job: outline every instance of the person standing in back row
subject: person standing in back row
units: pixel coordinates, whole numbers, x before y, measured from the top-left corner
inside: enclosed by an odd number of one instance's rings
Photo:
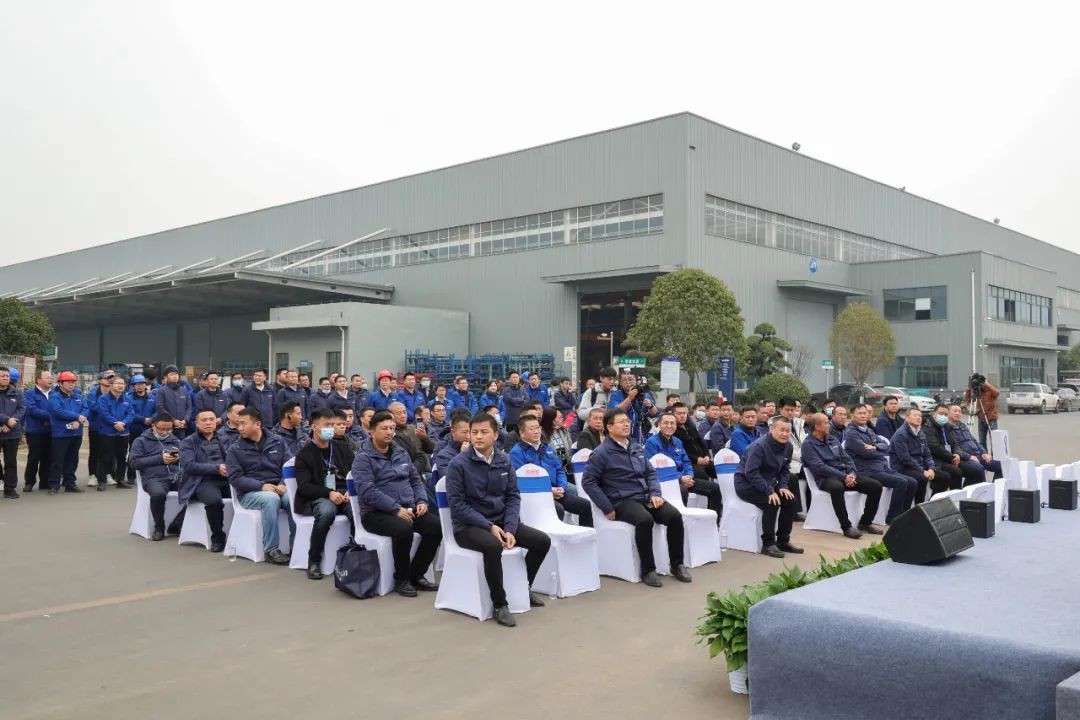
[[[53,379],[52,373],[46,370],[39,373],[34,386],[24,394],[26,413],[25,417],[28,454],[24,477],[24,492],[32,492],[36,485],[47,491],[51,461],[51,422],[49,412],[49,396],[52,391]]]
[[[11,374],[8,368],[0,367],[0,459],[0,471],[3,477],[4,497],[8,499],[19,499],[17,488],[18,478],[17,455],[19,444],[24,431],[25,401],[23,394],[11,381]]]
[[[134,486],[127,481],[127,459],[129,447],[129,438],[134,418],[134,412],[130,397],[125,393],[126,383],[122,377],[114,375],[109,391],[98,398],[97,413],[99,420],[97,486],[98,491],[105,491],[107,487],[107,479],[110,474],[115,478],[117,489],[125,489]]]
[[[188,418],[192,416],[193,403],[191,395],[181,382],[178,368],[174,364],[164,367],[164,376],[165,384],[154,393],[155,415],[168,414],[173,420],[173,433],[177,438],[182,439],[187,436]]]
[[[49,401],[52,457],[48,495],[57,495],[62,484],[66,492],[78,493],[85,492],[76,483],[76,474],[80,448],[82,443],[83,429],[87,425],[86,411],[82,395],[76,386],[77,378],[73,372],[65,370],[58,375],[58,387],[50,394]]]

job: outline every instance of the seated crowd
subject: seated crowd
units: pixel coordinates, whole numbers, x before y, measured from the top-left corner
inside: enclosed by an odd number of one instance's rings
[[[318,581],[328,532],[339,514],[392,541],[395,592],[407,598],[439,587],[427,577],[443,536],[434,484],[444,476],[454,538],[461,547],[480,552],[498,623],[514,625],[502,584],[502,550],[522,546],[530,585],[551,545],[548,535],[522,522],[515,471],[529,463],[548,471],[553,507],[560,519],[572,514],[581,526],[592,527],[595,517],[632,525],[644,584],[659,587],[652,542],[654,524],[665,525],[671,574],[682,583],[692,581],[683,559],[682,513],[664,500],[650,458],[664,454],[675,466],[684,503],[695,493],[720,519],[724,509],[713,456],[726,447],[740,456],[733,480],[737,497],[763,510],[762,553],[774,557],[804,552],[790,542],[793,523],[801,514],[798,481],[810,478],[827,494],[845,536],[884,532],[874,523],[884,487],[892,491],[885,519],[886,525],[927,494],[985,480],[987,470],[1000,478],[1001,466],[971,434],[959,405],[938,405],[925,428],[919,409],[899,415],[896,398],[887,398],[875,422],[868,404],[845,408],[830,400],[804,417],[800,403],[787,397],[736,408],[727,400],[689,407],[673,394],[662,409],[639,378],[605,367],[578,397],[565,377],[546,387],[536,373],[492,380],[475,396],[466,377],[457,376],[450,389],[406,372],[399,383],[387,369],[376,374],[377,388],[370,394],[361,375],[332,374],[311,387],[310,379],[294,370],[280,369],[273,384],[266,369],[255,370],[250,385],[237,373],[223,392],[218,372],[203,373],[195,391],[168,365],[158,386],[154,376],[135,375],[128,390],[125,380],[107,372],[84,399],[72,373],[40,373],[27,395],[11,388],[8,373],[0,368],[0,396],[11,406],[0,420],[21,438],[23,418],[34,468],[27,467],[24,490],[81,492],[74,477],[84,425],[90,428],[91,465],[99,492],[105,490],[111,476],[117,488],[128,488],[137,475],[149,497],[154,541],[179,532],[187,503],[194,499],[205,505],[212,553],[225,550],[224,499],[262,514],[262,548],[269,563],[289,564],[279,536],[278,512],[290,508],[283,467],[294,458],[296,514],[314,517],[307,559],[307,577]],[[862,516],[849,518],[844,497],[849,490],[867,495]],[[592,450],[578,486],[574,481],[571,457],[582,448]],[[182,511],[166,528],[166,498],[177,490]],[[353,518],[347,480],[351,473],[359,512]],[[530,604],[541,607],[543,600],[533,592]],[[414,532],[421,537],[415,554],[412,550]]]

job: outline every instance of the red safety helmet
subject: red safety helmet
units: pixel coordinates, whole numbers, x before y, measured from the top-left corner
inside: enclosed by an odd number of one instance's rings
[[[381,380],[385,377],[386,378],[393,379],[393,375],[388,369],[384,369],[379,371],[377,375],[377,380]]]
[[[75,374],[71,371],[61,371],[57,377],[58,382],[76,382],[77,378]]]

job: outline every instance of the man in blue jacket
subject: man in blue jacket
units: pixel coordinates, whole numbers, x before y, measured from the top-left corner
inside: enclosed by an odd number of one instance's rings
[[[356,411],[354,398],[348,389],[347,378],[343,375],[337,375],[333,381],[333,389],[328,399],[328,407],[333,410],[348,410],[352,412],[354,417],[356,417]]]
[[[529,398],[541,402],[542,406],[546,407],[550,405],[550,396],[548,388],[542,384],[540,374],[536,372],[527,373],[527,383],[525,390]]]
[[[910,408],[905,417],[905,424],[890,438],[890,468],[917,480],[915,502],[924,502],[927,484],[931,482],[935,492],[949,488],[947,476],[937,477],[936,466],[921,428],[922,420],[922,412],[916,408]]]
[[[230,386],[224,389],[228,405],[237,402],[243,403],[246,386],[244,375],[240,372],[232,373]]]
[[[475,397],[469,391],[469,385],[468,380],[463,376],[459,375],[454,378],[454,388],[448,391],[446,396],[447,400],[448,411],[452,412],[454,409],[463,408],[469,411],[471,415],[476,415],[479,411],[478,403]]]
[[[638,377],[627,371],[619,376],[619,388],[613,391],[610,395],[607,402],[607,409],[620,409],[627,413],[632,426],[630,439],[639,445],[643,445],[651,427],[649,419],[657,415],[658,411],[651,393],[639,387]]]
[[[362,410],[368,406],[369,392],[366,379],[362,376],[358,374],[353,374],[350,378],[350,385],[349,390],[353,400],[354,416],[359,418]]]
[[[891,438],[903,425],[904,421],[903,417],[899,415],[899,399],[895,396],[887,396],[883,402],[882,410],[877,419],[874,427],[876,434],[887,439]]]
[[[173,418],[173,432],[180,440],[187,435],[188,419],[191,415],[192,407],[192,397],[188,388],[181,382],[178,368],[174,365],[164,367],[164,375],[165,383],[155,393],[155,415],[165,413]]]
[[[227,451],[226,460],[229,482],[236,489],[242,508],[259,510],[262,516],[262,543],[266,560],[274,564],[285,565],[289,564],[289,556],[279,549],[278,511],[285,510],[288,519],[291,539],[295,534],[295,526],[291,515],[282,469],[288,457],[285,446],[280,437],[264,429],[262,416],[256,409],[248,407],[238,413],[237,427],[241,438]]]
[[[736,418],[733,405],[730,400],[724,399],[719,406],[719,417],[709,431],[709,449],[713,457],[721,449],[726,448],[736,427]]]
[[[223,552],[226,540],[224,528],[224,500],[230,497],[225,448],[216,430],[218,418],[210,408],[196,411],[195,432],[186,437],[180,444],[180,464],[181,474],[178,491],[179,501],[183,508],[193,499],[203,503],[211,533],[210,553]]]
[[[214,371],[207,372],[206,387],[196,394],[193,411],[193,417],[197,417],[199,411],[206,409],[211,410],[220,421],[226,414],[228,403],[228,395],[220,389],[220,375]]]
[[[890,524],[896,516],[908,509],[912,505],[917,487],[916,480],[901,473],[890,469],[887,464],[890,447],[889,441],[879,435],[869,426],[870,408],[866,405],[854,407],[852,414],[852,419],[845,434],[844,448],[852,460],[859,475],[877,480],[884,487],[893,489],[885,524]]]
[[[216,434],[221,446],[223,455],[240,438],[237,426],[240,411],[245,407],[242,403],[236,402],[231,404],[228,408],[225,421],[217,429]]]
[[[819,488],[830,495],[833,508],[845,536],[854,539],[861,538],[863,533],[882,535],[882,531],[872,524],[880,501],[882,486],[878,481],[858,474],[855,465],[837,438],[830,430],[830,419],[822,413],[814,413],[805,421],[811,432],[802,444],[801,458],[804,469],[810,472]],[[864,511],[858,523],[858,529],[854,528],[848,514],[845,497],[846,491],[855,491],[866,495]],[[838,407],[833,417],[843,408]]]
[[[47,490],[51,461],[51,428],[49,410],[49,396],[52,391],[53,377],[50,371],[45,370],[38,373],[34,387],[23,394],[26,408],[25,423],[25,432],[28,448],[27,462],[24,474],[24,492],[32,492],[36,484]]]
[[[370,406],[376,411],[388,409],[389,404],[396,401],[395,392],[390,388],[393,380],[393,373],[386,369],[382,369],[377,375],[377,389],[366,398],[366,405]]]
[[[483,557],[484,572],[494,607],[494,618],[499,625],[514,627],[516,622],[509,610],[503,582],[502,551],[519,546],[527,551],[525,559],[528,583],[530,587],[550,548],[550,538],[544,533],[520,522],[520,497],[514,470],[507,454],[494,447],[499,428],[495,419],[487,414],[474,415],[470,423],[470,448],[453,459],[445,470],[446,492],[456,540],[461,547],[480,552]],[[543,600],[530,589],[530,605],[537,608],[544,605]]]
[[[162,541],[165,536],[165,511],[168,492],[176,490],[180,474],[180,440],[172,431],[174,420],[168,413],[160,413],[153,418],[153,423],[150,429],[141,434],[132,447],[129,462],[139,472],[139,478],[145,491],[150,495],[150,507],[154,525],[154,529],[151,537],[152,541]]]
[[[722,497],[719,485],[703,475],[695,476],[695,467],[682,442],[676,435],[678,426],[676,414],[666,409],[660,416],[658,422],[658,432],[647,440],[644,447],[646,457],[651,458],[657,454],[663,454],[672,459],[680,473],[680,490],[685,504],[691,491],[707,498],[707,508],[717,513],[718,523],[722,512]]]
[[[795,496],[788,488],[792,450],[790,442],[791,422],[786,416],[778,416],[773,419],[768,434],[752,442],[741,457],[734,478],[734,485],[738,497],[762,510],[763,547],[761,553],[770,557],[783,558],[786,553],[801,554],[804,550],[791,544],[790,535],[796,510]]]
[[[416,386],[416,375],[412,372],[406,372],[403,377],[403,387],[396,394],[395,398],[405,406],[407,415],[407,422],[414,423],[416,411],[418,407],[426,405],[426,397]]]
[[[568,417],[571,413],[576,411],[578,405],[579,399],[573,390],[570,377],[563,377],[559,378],[559,388],[554,394],[553,403],[556,408],[562,412],[564,418]]]
[[[85,396],[85,408],[88,425],[88,474],[91,478],[87,485],[97,485],[96,475],[99,465],[102,426],[97,409],[99,399],[110,391],[112,380],[115,376],[114,370],[105,370],[98,374],[98,382]]]
[[[361,525],[369,532],[391,538],[394,563],[395,593],[407,597],[415,597],[418,590],[432,591],[439,587],[424,578],[436,554],[442,539],[441,526],[436,513],[429,512],[428,495],[421,478],[408,454],[394,440],[397,424],[388,411],[375,412],[370,424],[371,438],[363,443],[352,464],[352,474],[359,500]],[[410,557],[414,532],[422,538],[414,556]]]
[[[606,412],[604,419],[607,437],[589,458],[582,479],[582,487],[603,514],[610,520],[628,523],[635,527],[635,543],[640,557],[642,580],[649,587],[661,587],[662,583],[657,575],[652,540],[654,524],[658,523],[666,526],[671,574],[680,582],[691,582],[691,577],[683,563],[684,527],[681,513],[663,500],[655,470],[645,457],[642,447],[631,441],[631,420],[625,410],[615,407]]]
[[[254,408],[259,411],[261,416],[265,418],[270,422],[277,417],[277,408],[273,386],[268,383],[268,370],[260,368],[254,371],[252,384],[245,389],[242,401],[244,406]]]
[[[728,447],[742,458],[745,454],[749,445],[762,436],[757,425],[757,413],[755,407],[747,405],[740,409],[739,423],[731,433]]]
[[[305,429],[300,406],[292,400],[283,402],[279,409],[279,422],[269,431],[281,438],[287,451],[286,460],[297,455],[302,447],[307,443],[309,437]]]
[[[563,464],[550,447],[542,442],[542,433],[538,419],[533,416],[526,416],[520,423],[518,428],[519,442],[514,445],[508,454],[515,471],[525,464],[535,464],[547,470],[551,482],[554,504],[559,518],[563,519],[567,511],[578,516],[580,526],[592,527],[593,523],[590,503],[584,498],[577,496],[576,488],[569,485]]]
[[[79,451],[82,443],[83,429],[87,423],[86,410],[81,393],[76,386],[77,378],[73,372],[65,370],[58,375],[58,386],[50,393],[49,402],[51,441],[52,452],[48,495],[57,495],[62,484],[66,492],[80,493],[84,491],[76,484],[76,475]]]
[[[131,388],[128,393],[128,398],[132,406],[133,418],[128,439],[129,456],[131,447],[137,438],[151,426],[155,411],[153,394],[149,389],[147,380],[144,375],[138,374],[131,377]],[[132,485],[135,480],[135,471],[128,462],[127,467],[127,482]]]
[[[106,491],[108,475],[115,478],[117,489],[125,489],[133,486],[127,482],[127,459],[129,447],[129,438],[134,418],[134,413],[129,396],[125,394],[126,382],[121,376],[114,376],[109,391],[99,398],[97,404],[97,413],[99,424],[97,481],[97,491]]]
[[[25,402],[23,392],[12,383],[10,369],[0,366],[0,473],[3,477],[4,497],[10,499],[19,499],[17,488],[18,479],[17,454],[21,438],[24,432]]]
[[[275,399],[276,405],[279,410],[288,402],[294,402],[300,407],[301,423],[306,422],[309,415],[309,398],[307,393],[299,384],[299,376],[296,370],[288,370],[286,377],[286,383],[284,387],[277,392]]]
[[[1000,461],[994,459],[985,448],[976,439],[963,419],[963,407],[956,403],[949,405],[948,414],[956,451],[960,454],[963,461],[969,463],[975,467],[981,467],[984,471],[990,471],[994,473],[993,478],[997,479],[1002,477],[1002,469]]]

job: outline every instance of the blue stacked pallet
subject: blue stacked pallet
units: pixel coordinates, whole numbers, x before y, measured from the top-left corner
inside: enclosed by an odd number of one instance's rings
[[[455,376],[462,375],[468,379],[471,387],[478,390],[489,380],[495,378],[504,378],[512,370],[539,374],[543,382],[548,383],[554,378],[554,356],[550,354],[487,354],[460,359],[451,354],[445,355],[417,350],[405,353],[405,370],[430,375],[434,384],[451,385]]]

